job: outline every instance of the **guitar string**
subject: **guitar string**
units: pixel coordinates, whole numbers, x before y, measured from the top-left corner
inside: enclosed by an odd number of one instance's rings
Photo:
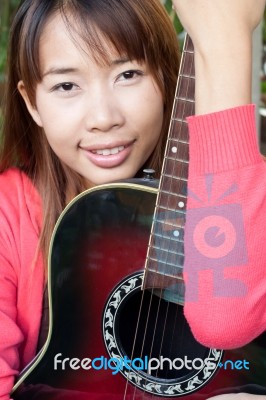
[[[181,116],[178,114],[181,95],[184,96],[185,102],[183,99],[183,109],[182,113],[181,124],[179,122],[179,131],[177,135],[175,134],[170,135],[168,146],[168,153],[170,153],[173,140],[171,139],[177,139],[177,143],[176,148],[180,147],[180,143],[182,144],[184,140],[188,142],[188,135],[187,124],[182,136],[183,127],[182,124],[186,124],[185,117],[192,114],[187,109],[191,99],[188,101],[188,93],[191,92],[191,83],[192,83],[191,79],[193,66],[193,62],[189,62],[190,72],[185,71],[188,58],[190,53],[189,48],[189,39],[187,35],[183,51],[185,55],[181,64],[181,73],[183,76],[183,83],[184,81],[184,75],[188,73],[186,92],[181,94],[183,88],[179,85],[175,100],[175,117],[173,123],[173,129],[177,129],[175,125]],[[176,176],[175,170],[177,164],[179,167],[178,184],[180,185],[184,176],[184,166],[187,159],[188,151],[188,147],[186,147],[181,146],[181,157],[179,158],[179,153],[176,151],[175,161],[181,160],[181,167],[179,162],[172,163],[172,169],[170,189],[170,193],[174,194],[173,185],[174,180],[173,177]],[[174,320],[174,330],[173,328],[170,343],[170,350],[169,354],[171,354],[174,343],[174,334],[178,317],[178,310],[179,306],[177,304]],[[170,302],[167,302],[167,307],[163,332],[165,332],[168,318],[169,306]],[[168,241],[167,257],[166,260],[168,260],[172,240],[168,236],[165,240]],[[180,330],[181,332],[181,345],[184,338],[184,330],[185,322],[184,319]],[[175,267],[171,264],[171,274],[169,275],[175,276]],[[172,209],[169,203],[171,201],[169,197],[168,198],[166,210]],[[162,337],[160,352],[161,355],[164,337]],[[169,265],[165,262],[165,266]],[[179,194],[179,187],[177,191]],[[182,147],[183,147],[183,155],[182,152]],[[162,288],[161,290],[161,296],[162,294]]]
[[[163,328],[163,333],[161,339],[161,343],[159,353],[161,356],[163,346],[165,330],[167,322],[169,310],[169,302],[167,302],[165,317]],[[172,135],[169,135],[167,154],[170,150],[171,138],[174,137],[176,138],[173,134],[173,129],[176,129],[175,125],[176,123],[175,119],[172,119],[171,122],[170,132],[172,132]],[[161,287],[161,294],[159,300],[159,306],[157,309],[157,313],[154,332],[153,339],[151,347],[151,354],[152,352],[153,343],[157,326],[159,310],[161,305],[162,297],[162,293],[163,289]],[[180,96],[181,88],[179,84],[177,87],[177,92],[175,98],[174,108],[174,112],[176,115],[178,105],[177,104],[178,100],[180,103]],[[176,311],[174,320],[170,323],[174,322],[174,329],[172,329],[172,337],[170,341],[172,350],[173,343],[174,333],[177,321],[177,314],[178,310]],[[177,136],[177,144],[182,140],[181,133],[182,129],[182,123]],[[173,193],[172,183],[173,181],[173,176],[175,176],[174,171],[174,167],[173,165],[172,174],[172,178],[170,188],[170,193]],[[187,104],[186,101],[183,105],[183,109],[182,122],[184,121],[185,109]],[[187,85],[187,90],[185,96],[186,99],[188,91],[190,82],[188,80]],[[181,68],[184,70],[185,66],[184,65],[184,59],[183,62],[181,60]],[[170,242],[167,236],[166,240],[170,247]],[[166,209],[169,209],[169,196],[168,199],[168,203]],[[185,47],[184,51],[186,50],[187,44],[185,43],[184,47]],[[183,170],[178,172],[182,172],[181,176],[183,176]],[[184,322],[183,327],[182,332],[184,332]],[[184,163],[180,164],[183,168]],[[152,398],[156,396],[153,393]],[[164,280],[166,274],[163,277]],[[168,376],[168,370],[166,374]],[[146,396],[143,394],[143,398]],[[183,73],[185,71],[180,71]],[[183,158],[181,154],[181,159]],[[164,237],[163,241],[166,239]],[[158,373],[156,375],[158,378]],[[180,335],[183,337],[183,334]],[[169,247],[168,252],[169,254]],[[185,135],[188,136],[188,134]],[[165,285],[162,286],[165,287]],[[160,190],[159,191],[161,194]]]
[[[150,317],[151,301],[153,297],[152,293],[148,310],[148,316],[145,328],[144,337],[145,338],[146,336],[149,317]],[[137,333],[139,325],[141,309],[143,308],[143,300],[144,292],[142,296],[140,310],[138,318],[136,332]],[[177,101],[178,101],[180,96],[176,95],[179,93],[176,93],[175,97],[174,108],[176,113]],[[157,310],[156,322],[155,325],[157,325],[157,323],[159,311],[161,299],[161,295],[159,298],[159,306]],[[163,332],[165,332],[165,328],[167,320],[168,308],[169,304],[168,302],[164,327]],[[134,340],[133,344],[132,355],[133,357],[136,341],[136,333]],[[173,126],[176,122],[173,118],[171,121],[171,125],[170,129],[174,129]],[[124,398],[125,398],[127,390],[128,381],[127,379],[126,390],[125,388]],[[144,343],[144,341],[142,347],[141,351],[141,355],[143,355]],[[184,112],[186,105],[186,103],[184,103],[183,116],[184,117],[185,112]],[[154,338],[155,337],[153,336],[151,348],[151,352],[153,346]],[[168,139],[167,145],[168,147],[170,146],[170,142]],[[135,397],[136,389],[136,385],[135,387],[134,394],[134,399]],[[181,130],[183,121],[182,117],[182,122],[180,126],[180,130]],[[186,43],[184,46],[184,50],[185,52],[185,47],[187,47]],[[177,90],[180,90],[180,87],[177,86]],[[182,67],[182,61],[181,59],[181,63],[180,67]],[[184,162],[180,165],[183,167]],[[173,170],[172,172],[172,179],[173,177]],[[163,337],[162,340],[161,347],[163,342],[163,341]],[[160,353],[162,351],[161,350],[162,346],[160,349]],[[145,393],[143,393],[143,396],[145,396]],[[155,335],[155,329],[154,331],[154,335]],[[185,66],[183,66],[184,70]],[[189,86],[189,82],[188,80],[188,84]],[[178,138],[179,142],[180,138]],[[168,198],[168,202],[169,204],[169,200]],[[188,87],[187,90],[188,92]],[[186,95],[185,98],[187,97]],[[156,210],[155,213],[156,215]],[[162,288],[161,291],[162,293]],[[172,340],[173,342],[173,337]]]
[[[173,112],[174,116],[171,121],[170,134],[168,139],[167,148],[167,157],[169,160],[169,155],[171,151],[171,141],[174,136],[177,141],[177,148],[181,137],[180,139],[180,134],[182,126],[180,126],[180,132],[176,135],[174,130],[176,129],[176,122],[175,118],[178,111],[178,106],[177,102],[179,101],[181,86],[177,85],[177,91],[175,97],[174,108]],[[168,301],[166,305],[165,315],[161,340],[159,351],[159,357],[161,356],[163,349],[164,342],[166,329],[169,317],[169,308],[170,304]],[[165,245],[165,240],[168,245],[166,261],[164,267],[164,274],[162,279],[165,283],[165,278],[168,269],[167,264],[168,266],[169,249],[171,245],[171,238],[166,234],[167,238],[163,237],[162,243],[163,253],[166,250]],[[163,297],[163,289],[166,285],[164,284],[161,290],[159,304],[157,311],[157,315],[154,332],[152,345],[151,348],[151,353],[153,350],[153,346],[155,334],[157,327],[158,318],[160,311],[161,304]],[[172,178],[169,193],[167,200],[167,204],[162,204],[168,210],[171,208],[169,203],[171,194],[173,191],[172,185],[174,173],[174,165],[172,165],[172,170],[171,174],[170,174]],[[185,57],[182,58],[180,69],[181,67],[181,74],[184,67],[184,61]],[[161,222],[161,218],[158,218],[160,221],[156,222],[160,224],[168,223],[167,219]],[[172,347],[174,332],[174,328],[172,331],[172,336],[170,342],[171,343],[170,350]],[[174,320],[174,327],[176,326],[177,316],[176,312]],[[186,42],[184,45],[184,50],[183,54],[185,54],[186,46]],[[167,168],[167,164],[162,172],[164,173]],[[164,231],[163,230],[162,226],[160,230]],[[156,375],[158,378],[158,371]],[[184,115],[184,109],[183,111],[183,117]],[[168,376],[168,370],[166,374]],[[168,215],[166,213],[165,217]]]
[[[141,303],[139,311],[136,330],[132,349],[131,359],[133,359],[133,356],[135,348],[137,337],[140,319],[141,312],[143,308],[144,297],[145,291],[147,289],[144,288],[141,298]],[[143,357],[144,343],[146,336],[148,326],[149,314],[150,316],[151,302],[152,297],[151,295],[150,300],[148,306],[148,313],[145,326],[144,329],[144,336],[143,334],[144,339],[142,343],[141,352],[140,357]],[[128,386],[128,381],[127,379],[126,386],[124,395],[124,399],[125,399]],[[136,391],[136,386],[134,389],[134,397],[135,399]],[[157,204],[156,204],[154,214],[156,217],[156,210]],[[154,287],[154,283],[155,275],[153,275],[153,285]],[[162,169],[163,171],[165,163],[165,159],[164,158],[164,163]],[[153,232],[151,230],[151,238]],[[148,255],[147,253],[147,258],[149,258],[149,253]],[[159,190],[161,185],[162,184],[159,184]],[[145,394],[143,393],[142,399],[143,398]],[[152,228],[153,230],[154,223],[153,221],[153,225]],[[150,252],[150,247],[149,249],[148,253]],[[178,82],[177,84],[177,89],[178,87]],[[169,128],[171,131],[171,126]],[[156,202],[157,202],[158,198],[157,197]],[[148,244],[152,244],[152,242]]]
[[[169,306],[169,302],[167,302],[167,306],[165,314],[165,321],[163,325],[163,332],[161,340],[161,345],[159,350],[159,354],[161,355],[163,346],[165,332],[168,318]],[[178,110],[177,107],[180,105],[176,103],[180,101],[180,93],[182,88],[179,84],[176,90],[178,90],[175,97],[174,110],[175,115]],[[177,145],[180,144],[180,140],[182,142],[181,132],[182,130],[182,125],[180,125],[180,130],[177,136]],[[184,119],[185,111],[187,103],[185,102],[183,105],[182,119],[181,120],[183,124]],[[177,135],[169,135],[168,146],[168,154],[170,150],[171,139]],[[156,327],[158,319],[158,315],[157,315],[155,324],[155,328],[151,348],[152,353],[152,349],[156,330]],[[174,117],[171,122],[171,133],[175,127],[176,121]],[[163,289],[161,289],[161,293],[160,297],[159,306],[157,309],[157,314],[159,314],[159,310],[161,305],[162,293]],[[189,80],[187,83],[187,88],[184,98],[188,98]],[[183,63],[181,59],[181,69],[183,69],[182,73],[184,73],[184,69],[185,67],[183,58]],[[170,348],[172,348],[173,342],[174,329],[173,329],[172,334],[171,344]],[[174,320],[174,327],[175,328],[177,321],[177,311]],[[187,42],[184,45],[184,50],[186,57],[187,46]],[[164,237],[163,242],[168,240],[169,247],[171,242],[169,241],[169,237],[165,238]],[[168,203],[165,209],[172,209],[169,206],[169,196],[168,198]],[[172,174],[172,179],[174,175],[174,169],[175,165],[173,165]],[[180,176],[184,176],[183,172],[183,168],[178,172],[182,172]],[[170,193],[173,193],[172,184],[170,188]],[[181,167],[183,167],[185,163],[181,163]],[[169,249],[168,249],[167,259],[168,259]],[[181,161],[183,157],[181,152]],[[187,132],[185,136],[188,136]],[[163,281],[165,277],[165,273],[163,279]],[[165,248],[165,243],[163,247]],[[183,150],[186,152],[186,149]],[[171,182],[173,182],[173,178]],[[191,75],[191,73],[188,74]],[[177,116],[180,117],[180,115]],[[184,329],[181,330],[184,331]],[[173,271],[173,266],[172,269]]]
[[[174,118],[171,119],[170,133],[169,138],[167,145],[167,155],[171,150],[170,146],[173,136],[177,142],[177,149],[181,142],[182,144],[182,139],[181,135],[184,121],[186,107],[188,102],[183,102],[183,108],[181,122],[179,126],[179,131],[177,135],[173,133],[174,128],[175,130],[176,119]],[[160,310],[164,285],[162,286],[160,295],[159,300],[159,305],[157,308],[157,314],[155,323],[155,327],[151,346],[150,355],[152,354],[155,335],[156,334],[158,318]],[[174,105],[173,109],[173,113],[175,116],[178,111],[177,107],[179,107],[180,99],[181,98],[180,93],[182,89],[181,84],[177,84],[177,88],[176,92]],[[164,336],[166,329],[167,324],[169,309],[169,301],[167,303],[164,322],[163,327],[163,331],[159,353],[161,356],[163,345],[164,340]],[[184,46],[183,54],[180,67],[182,74],[184,74],[185,64],[185,59],[187,58],[188,42],[187,37]],[[176,165],[177,164],[173,164],[172,169],[170,190],[170,194],[174,192],[172,187],[173,181],[173,177],[177,175],[173,172]],[[187,99],[189,90],[190,80],[188,80],[187,83],[186,93],[184,93],[184,98]],[[181,166],[180,170],[181,174],[178,178],[184,177],[183,170],[184,163],[181,162]],[[178,306],[177,307],[174,320],[174,328],[175,328],[177,322]],[[166,210],[173,208],[169,206],[169,201],[170,196],[168,196]],[[170,347],[172,350],[173,343],[174,329],[172,331],[171,345]],[[170,247],[171,241],[168,237],[163,239],[163,243],[166,239]],[[187,136],[188,141],[188,134],[187,130],[183,136]],[[169,251],[169,246],[167,252],[168,252],[166,260],[168,259]],[[183,325],[181,331],[184,332],[184,320]],[[163,276],[163,281],[165,281],[165,272]],[[184,158],[181,151],[181,160]],[[184,149],[184,153],[187,153],[187,149]],[[166,170],[166,164],[164,169],[163,167],[163,172]],[[191,76],[191,72],[187,75]],[[160,184],[159,194],[160,192],[161,186]],[[158,370],[156,375],[158,378]],[[166,268],[167,263],[165,263]],[[183,338],[183,333],[181,335]],[[177,152],[176,158],[178,154]],[[154,297],[150,298],[153,299]],[[173,272],[173,266],[172,269]]]

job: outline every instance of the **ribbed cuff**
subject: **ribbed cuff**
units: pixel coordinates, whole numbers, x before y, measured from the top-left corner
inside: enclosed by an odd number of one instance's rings
[[[188,120],[190,136],[190,173],[200,175],[208,173],[214,173],[237,169],[260,162],[262,158],[259,152],[255,120],[255,106],[251,104],[209,114],[189,117]]]

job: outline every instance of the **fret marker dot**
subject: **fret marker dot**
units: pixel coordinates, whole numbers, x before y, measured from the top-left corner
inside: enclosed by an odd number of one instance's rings
[[[175,237],[179,237],[180,234],[178,230],[177,230],[173,232],[173,234]]]
[[[184,208],[185,205],[184,202],[180,201],[178,204],[178,205],[180,208]]]
[[[177,153],[177,147],[172,147],[172,151],[173,153]]]

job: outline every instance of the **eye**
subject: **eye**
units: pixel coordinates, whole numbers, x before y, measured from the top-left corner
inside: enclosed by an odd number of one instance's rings
[[[72,90],[77,90],[79,88],[78,85],[75,84],[71,82],[65,82],[58,84],[53,87],[51,91],[69,92],[74,91]]]
[[[129,70],[131,71],[127,71],[122,74],[122,76],[126,79],[131,79],[137,75],[139,74],[137,72],[139,71]]]
[[[64,83],[61,85],[61,89],[65,91],[70,91],[74,88],[74,84],[70,83]]]
[[[133,80],[131,79],[137,78],[143,75],[143,72],[139,70],[129,70],[124,72],[119,75],[117,80],[120,81]]]

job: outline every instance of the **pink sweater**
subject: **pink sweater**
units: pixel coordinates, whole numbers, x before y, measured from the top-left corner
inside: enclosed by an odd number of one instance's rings
[[[189,122],[191,137],[188,218],[186,238],[186,261],[185,270],[187,285],[185,312],[196,338],[209,346],[230,348],[246,343],[266,328],[266,276],[265,272],[266,250],[263,218],[266,219],[266,206],[264,200],[266,189],[266,167],[257,149],[253,106],[247,106],[215,114],[191,118]],[[39,196],[29,179],[18,170],[11,169],[0,176],[0,353],[0,400],[8,400],[14,381],[14,377],[35,355],[41,316],[43,285],[43,262],[40,256],[34,264],[41,222],[41,204]],[[200,233],[192,235],[203,219],[205,223],[214,217],[226,232],[225,239],[217,243],[202,240]],[[200,268],[194,260],[201,258]],[[200,225],[208,232],[208,225]],[[231,279],[230,284],[225,284],[225,279]]]
[[[43,280],[43,265],[40,257],[34,267],[34,263],[40,230],[41,216],[40,198],[28,178],[18,170],[13,169],[6,172],[0,176],[0,306],[0,400],[8,399],[13,385],[14,375],[24,367],[32,359],[35,354],[39,330],[42,304]]]
[[[196,339],[207,346],[226,349],[239,347],[249,342],[266,329],[266,252],[265,239],[266,207],[266,164],[258,151],[254,112],[254,106],[250,105],[208,115],[189,118],[190,144],[190,159],[188,209],[185,236],[185,275],[187,280],[185,314]],[[211,243],[211,238],[205,235],[211,234],[210,228],[213,224],[221,228],[216,243]]]

